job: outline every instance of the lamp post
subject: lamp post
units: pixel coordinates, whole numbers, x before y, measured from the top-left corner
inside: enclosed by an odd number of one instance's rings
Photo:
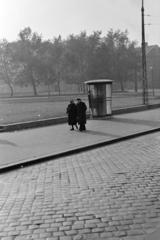
[[[154,84],[153,71],[153,67],[151,66],[150,68],[151,72],[152,86],[152,91],[154,97]]]
[[[148,105],[149,104],[148,101],[148,94],[147,79],[147,73],[146,60],[146,56],[145,41],[145,31],[144,24],[145,26],[144,21],[144,5],[143,0],[142,1],[142,6],[141,10],[142,14],[142,63],[143,79],[143,104],[146,105],[144,104]]]

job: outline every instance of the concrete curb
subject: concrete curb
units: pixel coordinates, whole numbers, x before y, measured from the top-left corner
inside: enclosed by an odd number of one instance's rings
[[[59,117],[48,119],[33,121],[25,122],[21,122],[12,124],[2,125],[0,127],[0,132],[6,132],[23,130],[28,129],[39,127],[49,126],[57,124],[67,123],[68,119],[67,116],[62,116],[64,117]],[[127,108],[116,109],[112,111],[112,115],[116,115],[121,114],[130,113],[142,111],[154,109],[160,107],[160,104],[152,104],[152,105],[145,106],[147,105],[143,105]],[[88,112],[87,114],[87,119],[91,118],[90,117],[90,115]]]
[[[96,148],[108,145],[117,143],[123,141],[142,136],[148,134],[154,133],[155,132],[160,131],[160,127],[156,128],[155,128],[144,131],[139,132],[121,137],[112,139],[110,140],[102,141],[88,145],[77,148],[71,148],[71,149],[56,153],[57,154],[53,153],[48,155],[39,156],[41,157],[32,158],[15,163],[9,164],[2,167],[0,167],[0,173],[5,173],[3,172],[14,170],[25,167],[30,166],[34,164],[37,164],[62,157],[67,156],[74,154],[81,153],[79,152],[91,150]]]

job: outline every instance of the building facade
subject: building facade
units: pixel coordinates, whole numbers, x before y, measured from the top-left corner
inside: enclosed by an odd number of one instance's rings
[[[160,89],[160,47],[157,45],[148,46],[147,42],[146,45],[146,52],[147,70],[147,75],[148,87],[150,88],[154,87],[155,88]]]

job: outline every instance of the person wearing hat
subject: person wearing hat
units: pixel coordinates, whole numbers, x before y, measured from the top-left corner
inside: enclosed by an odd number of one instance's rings
[[[78,98],[77,99],[77,106],[76,104],[77,108],[77,113],[79,128],[80,131],[86,130],[86,125],[85,127],[86,121],[86,113],[87,107],[85,103],[80,100],[82,99]]]
[[[68,123],[71,127],[70,131],[71,130],[74,130],[74,127],[75,125],[78,130],[77,121],[77,110],[76,106],[73,99],[72,101],[71,99],[70,103],[67,108],[68,119]]]

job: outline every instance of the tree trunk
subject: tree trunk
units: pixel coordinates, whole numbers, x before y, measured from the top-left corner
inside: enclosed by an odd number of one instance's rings
[[[58,86],[58,92],[60,96],[61,93],[60,88],[59,77],[59,75],[57,79],[58,81],[57,80]]]
[[[4,60],[5,74],[6,81],[5,81],[9,87],[11,91],[11,97],[13,97],[13,89],[10,83],[10,78],[8,74],[6,63]]]
[[[37,92],[35,83],[33,78],[32,71],[31,69],[30,71],[31,83],[33,87],[34,95],[35,96],[37,96]]]
[[[121,77],[118,78],[120,78],[121,90],[123,92],[124,92],[124,88],[123,81]]]
[[[12,84],[8,84],[9,87],[11,91],[11,96],[12,98],[14,94],[13,89],[11,85]]]
[[[12,98],[14,93],[13,92],[13,88],[10,83],[10,80],[7,74],[6,75],[6,82],[5,80],[6,83],[9,87],[11,91],[11,96]]]
[[[58,88],[59,96],[61,94],[60,87],[60,74],[59,63],[57,66],[57,78]]]
[[[137,77],[137,69],[135,69],[135,92],[139,91],[138,90]]]
[[[37,92],[36,87],[34,81],[32,83],[34,94],[34,96],[37,96]]]

